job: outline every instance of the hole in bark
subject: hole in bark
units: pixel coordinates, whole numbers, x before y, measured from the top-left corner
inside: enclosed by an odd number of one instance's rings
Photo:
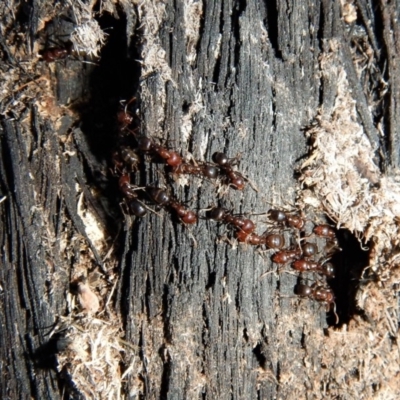
[[[333,289],[336,299],[336,312],[339,317],[339,325],[347,324],[354,315],[361,315],[361,310],[357,307],[355,298],[360,278],[363,270],[368,265],[369,257],[368,251],[363,250],[359,242],[351,232],[343,229],[336,232],[339,243],[339,247],[343,249],[332,258],[332,262],[336,267],[336,277],[328,282]],[[335,325],[335,317],[332,313],[328,313],[328,325]]]
[[[215,285],[216,277],[216,272],[211,272],[209,275],[209,277],[206,287],[207,290],[214,286]]]
[[[278,37],[278,9],[276,0],[270,0],[265,1],[265,6],[267,11],[267,15],[266,20],[264,24],[268,32],[268,36],[272,47],[277,58],[282,59],[282,53],[279,48]]]
[[[98,21],[102,29],[107,29],[108,35],[106,44],[102,50],[99,65],[93,69],[90,78],[89,88],[90,92],[88,96],[87,102],[78,106],[82,121],[82,129],[95,156],[102,160],[109,160],[111,156],[110,149],[114,146],[118,131],[116,116],[117,112],[121,107],[120,100],[129,101],[135,94],[139,86],[140,68],[139,64],[136,60],[140,57],[135,46],[135,40],[132,40],[131,48],[128,48],[126,33],[126,19],[122,11],[117,19],[105,13]]]
[[[231,16],[231,22],[232,32],[235,38],[234,49],[233,55],[234,55],[233,65],[240,65],[240,53],[242,41],[241,39],[240,28],[241,24],[240,23],[240,18],[245,11],[247,6],[247,1],[243,0],[237,3],[236,7],[233,8]]]
[[[169,391],[171,372],[172,372],[171,367],[171,362],[170,357],[168,351],[165,346],[162,346],[159,351],[160,356],[163,361],[163,370],[161,379],[160,398],[161,399],[166,399]]]
[[[267,360],[263,353],[262,354],[261,344],[259,344],[253,349],[253,353],[257,360],[261,368],[265,369]]]
[[[187,114],[190,108],[191,104],[191,103],[185,100],[182,105],[182,112],[183,114]]]

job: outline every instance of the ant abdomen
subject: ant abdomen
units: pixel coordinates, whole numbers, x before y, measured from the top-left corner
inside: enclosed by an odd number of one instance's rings
[[[129,204],[129,207],[132,213],[133,214],[138,217],[142,217],[147,214],[147,210],[145,206],[138,200],[137,199],[133,199]]]
[[[302,250],[303,256],[308,257],[314,256],[314,255],[318,253],[318,249],[316,245],[312,243],[307,242],[303,244],[301,248]]]
[[[267,247],[272,248],[281,249],[285,244],[285,240],[283,235],[279,234],[270,234],[265,236],[265,243]]]
[[[153,187],[149,187],[148,190],[149,195],[152,201],[159,205],[163,206],[167,205],[170,201],[170,197],[166,191],[160,188]]]

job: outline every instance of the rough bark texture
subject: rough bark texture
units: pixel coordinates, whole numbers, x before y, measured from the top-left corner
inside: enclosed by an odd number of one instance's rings
[[[271,261],[252,248],[216,240],[226,234],[226,227],[202,218],[192,229],[176,222],[168,213],[152,214],[141,220],[124,219],[120,209],[117,181],[110,171],[111,149],[118,133],[115,118],[119,100],[138,96],[142,132],[200,160],[210,160],[215,150],[241,157],[240,168],[251,182],[242,193],[231,190],[221,197],[213,183],[190,177],[188,186],[179,187],[158,164],[149,164],[136,174],[136,185],[158,183],[168,186],[177,197],[199,211],[219,203],[237,213],[264,213],[272,204],[289,205],[295,202],[297,183],[294,170],[308,151],[302,129],[311,123],[321,106],[328,113],[335,99],[336,83],[320,72],[319,57],[330,49],[332,39],[338,40],[343,63],[357,101],[357,110],[369,140],[377,146],[376,157],[383,169],[399,168],[399,25],[394,21],[399,12],[396,3],[357,1],[359,24],[365,26],[379,66],[386,64],[385,78],[390,82],[389,100],[384,100],[379,115],[371,115],[365,91],[353,64],[350,44],[351,30],[343,21],[339,2],[215,1],[199,3],[170,2],[141,5],[121,3],[112,15],[106,13],[100,19],[102,27],[113,26],[97,67],[70,58],[51,65],[38,61],[27,75],[21,59],[29,61],[36,36],[51,29],[38,24],[47,9],[34,0],[28,10],[22,8],[11,23],[3,10],[3,24],[9,27],[9,37],[2,41],[3,73],[18,71],[23,82],[35,88],[40,75],[50,79],[57,101],[44,107],[41,93],[30,95],[4,84],[12,93],[2,101],[0,181],[1,195],[7,197],[0,203],[1,283],[0,382],[1,399],[38,398],[80,397],[72,390],[66,374],[54,372],[58,342],[47,337],[58,318],[70,312],[65,300],[77,264],[90,257],[93,269],[107,277],[112,273],[120,277],[114,299],[115,309],[123,315],[125,339],[140,350],[120,368],[133,367],[124,384],[126,398],[205,399],[265,399],[321,396],[323,383],[311,377],[325,369],[319,348],[306,340],[308,331],[323,331],[327,326],[325,310],[312,301],[294,299],[294,287],[299,277],[287,273],[260,275],[273,268]],[[81,216],[77,214],[78,194],[83,192],[88,206],[109,236],[108,246],[114,245],[113,262],[107,262],[90,239]],[[137,59],[153,45],[165,50],[165,55],[155,54],[153,65],[143,64],[142,80]],[[24,32],[24,44],[15,44],[17,32]],[[344,289],[339,304],[346,303],[348,294]],[[346,309],[340,316],[342,321],[350,319]],[[263,217],[256,217],[261,234]],[[380,136],[376,127],[378,122],[384,136]],[[349,274],[342,274],[339,279],[349,279]],[[27,25],[17,25],[21,18]],[[387,112],[381,112],[387,102]]]

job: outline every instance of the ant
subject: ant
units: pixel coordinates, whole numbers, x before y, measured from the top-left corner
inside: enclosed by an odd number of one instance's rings
[[[211,165],[206,164],[202,164],[196,165],[192,163],[182,162],[182,163],[172,167],[172,172],[178,175],[185,174],[200,176],[211,179],[214,179],[218,177],[218,172],[217,168]]]
[[[131,113],[127,110],[128,106],[133,102],[136,101],[136,97],[132,97],[125,105],[124,109],[121,109],[121,110],[117,112],[117,121],[121,131],[122,130],[126,129],[129,125],[131,125],[134,119],[134,118]]]
[[[285,264],[294,260],[298,257],[300,257],[301,253],[300,249],[295,249],[293,250],[283,250],[279,251],[272,256],[271,258],[274,263],[279,264]]]
[[[64,46],[50,47],[46,49],[41,52],[41,55],[44,61],[48,62],[48,63],[64,59],[71,55],[73,51],[73,46],[72,42],[68,42],[63,45]]]
[[[138,188],[131,184],[130,181],[129,175],[123,174],[119,179],[119,186],[121,191],[124,195],[129,201],[129,207],[131,211],[134,215],[138,217],[142,217],[147,214],[147,209],[140,200],[138,200],[136,191]]]
[[[241,173],[233,170],[232,166],[234,165],[235,159],[230,160],[225,154],[220,152],[215,152],[212,157],[213,160],[220,168],[225,174],[228,181],[231,186],[235,189],[239,190],[243,190],[245,185],[245,179]]]
[[[314,227],[313,231],[315,234],[316,235],[323,238],[331,239],[335,239],[336,237],[335,231],[331,226],[322,224]]]
[[[298,284],[296,287],[296,294],[303,297],[307,297],[315,300],[322,303],[325,303],[327,307],[328,312],[333,304],[333,311],[336,317],[336,325],[339,321],[338,315],[336,313],[335,297],[331,289],[323,286],[320,283],[316,282],[310,286],[303,284]]]
[[[138,139],[138,146],[139,150],[145,153],[155,153],[165,161],[168,165],[172,167],[176,167],[182,164],[182,158],[177,152],[168,150],[165,148],[155,143],[150,137],[143,136]]]
[[[268,212],[268,217],[275,222],[279,224],[280,224],[300,230],[304,227],[305,223],[304,219],[299,215],[294,213],[289,213],[282,210],[270,209]]]
[[[291,265],[293,269],[302,272],[316,272],[329,278],[335,278],[335,268],[332,263],[321,263],[307,260],[303,259],[299,259],[294,261]]]
[[[138,165],[141,161],[140,157],[135,150],[132,149],[127,146],[122,146],[118,151],[114,151],[112,155],[112,160],[114,164],[116,170],[124,170],[124,163],[130,167],[132,171],[137,169]]]
[[[233,225],[234,227],[247,234],[252,233],[255,229],[255,224],[251,220],[238,217],[233,215],[226,209],[220,207],[216,207],[209,211],[208,216],[211,219]]]
[[[169,207],[174,211],[182,222],[186,224],[195,224],[197,221],[197,216],[195,212],[187,209],[180,203],[176,200],[171,198],[166,190],[160,188],[154,187],[148,187],[147,191],[152,201],[160,206]]]
[[[338,239],[337,239],[335,230],[331,226],[324,224],[319,224],[321,225],[317,225],[313,228],[313,232],[316,236],[327,239],[328,244],[329,242],[329,248],[327,245],[326,251],[331,254],[335,253],[337,250],[339,251],[343,250],[339,247]]]
[[[257,246],[260,245],[265,245],[271,249],[281,249],[285,244],[285,240],[283,235],[277,234],[267,234],[269,235],[264,234],[260,236],[254,233],[250,233],[240,230],[236,232],[236,238],[239,242]]]
[[[134,118],[133,117],[128,111],[124,110],[120,110],[117,114],[117,120],[121,130],[123,130],[127,127],[132,123]]]

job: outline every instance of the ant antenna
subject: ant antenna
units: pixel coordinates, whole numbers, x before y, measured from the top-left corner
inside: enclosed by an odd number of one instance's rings
[[[337,313],[336,312],[336,304],[337,303],[333,302],[332,301],[333,307],[332,313],[333,312],[335,316],[335,324],[338,325],[339,321],[339,317]]]

